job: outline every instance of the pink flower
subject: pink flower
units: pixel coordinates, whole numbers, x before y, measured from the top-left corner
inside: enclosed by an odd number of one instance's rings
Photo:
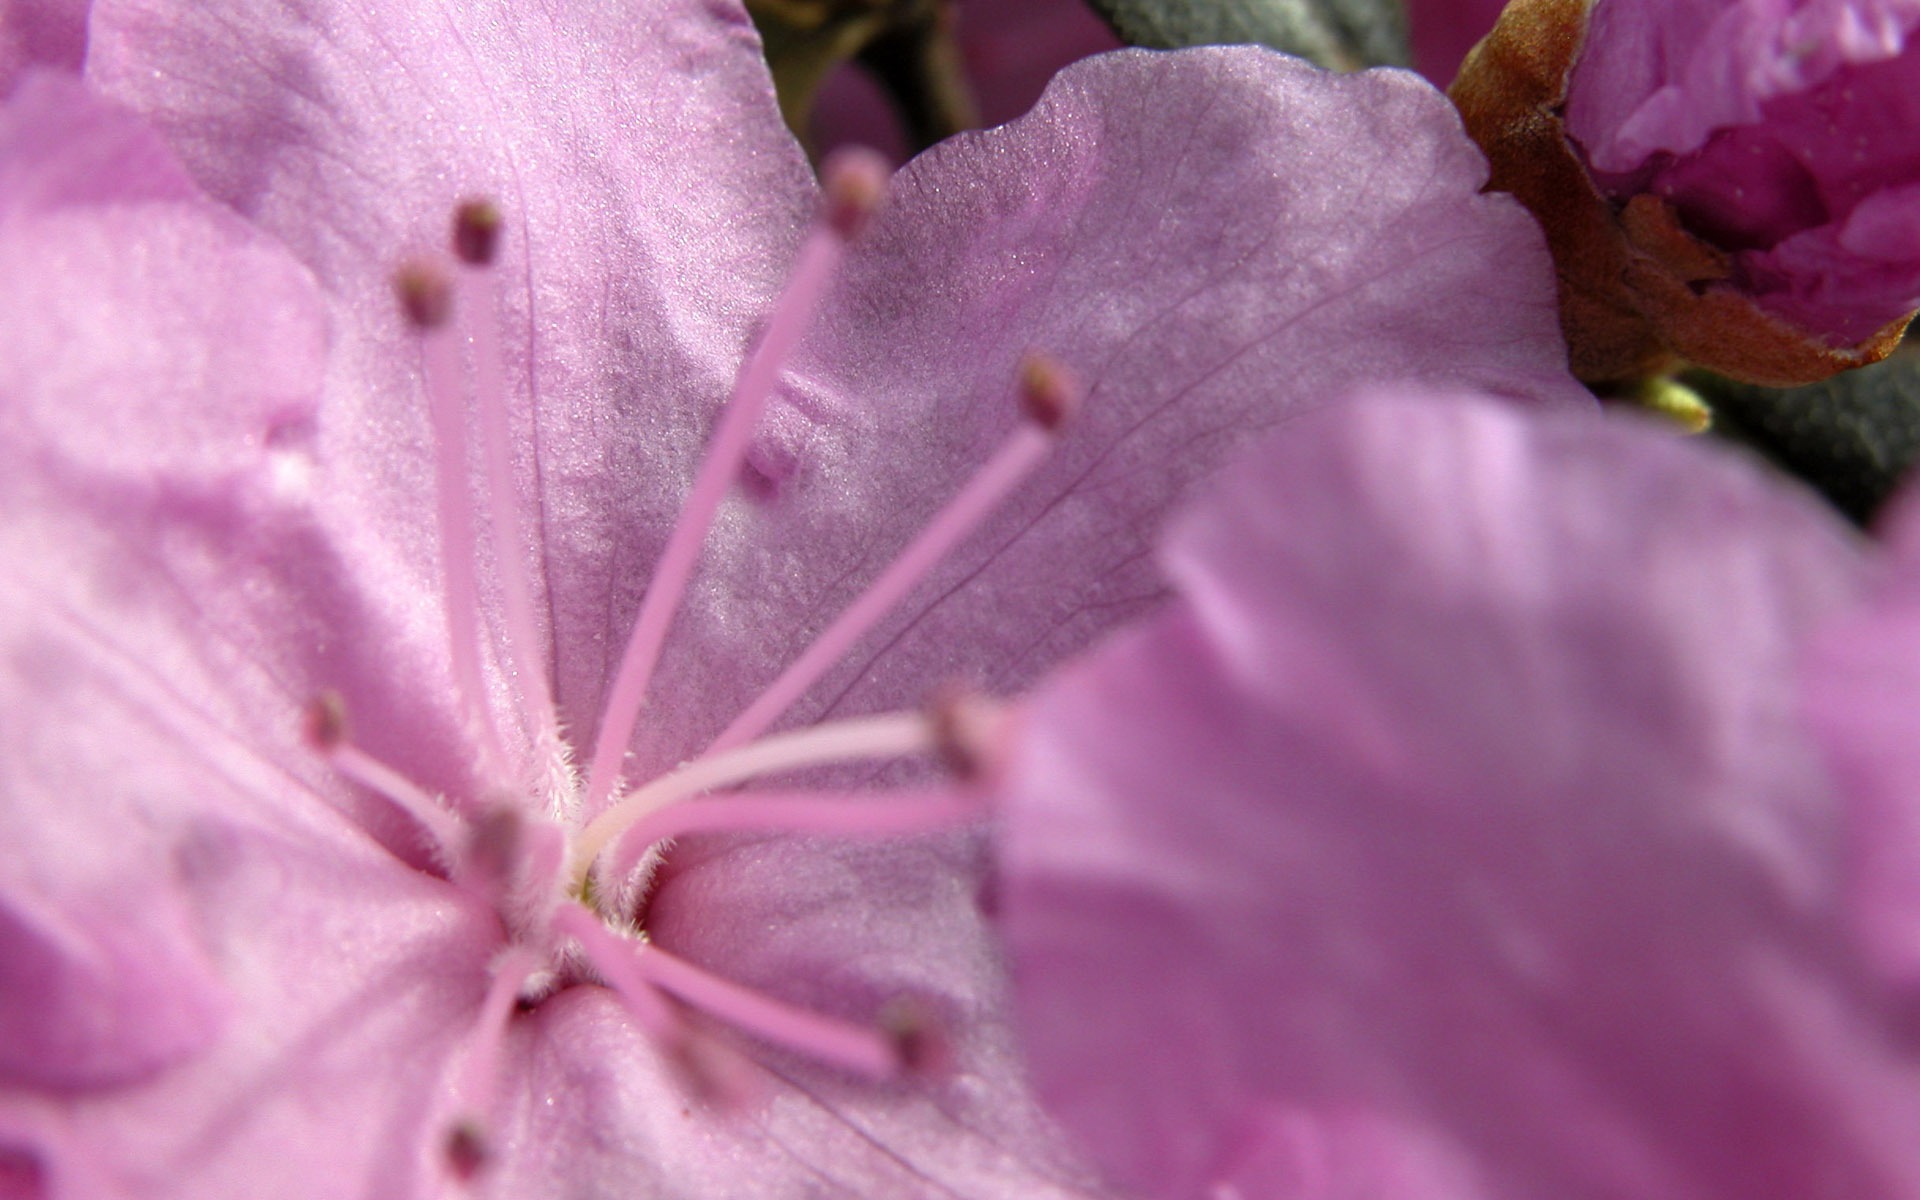
[[[1900,933],[1912,964],[1912,801],[1910,691],[1862,693],[1846,716],[1868,710],[1908,771],[1882,777],[1880,816],[1857,831],[1797,705],[1802,659],[1817,632],[1860,604],[1871,562],[1836,518],[1752,467],[1644,427],[1524,414],[1481,400],[1399,392],[1299,423],[1226,471],[1173,527],[1161,556],[1181,596],[1168,610],[1059,672],[1029,700],[1003,789],[1001,905],[1023,1029],[1043,1098],[1123,1182],[1157,1196],[1894,1198],[1920,1190],[1920,1069],[1911,1035],[1911,991],[1892,984],[1854,935],[1858,839],[1904,859]]]
[[[1767,310],[1837,346],[1851,345],[1920,308],[1920,102],[1912,85],[1920,75],[1920,4],[1909,0],[1603,0],[1593,9],[1583,50],[1568,82],[1567,131],[1583,148],[1604,190],[1620,201],[1643,190],[1668,202],[1688,230],[1731,256],[1735,281]]]
[[[970,796],[927,765],[926,694],[955,675],[1011,691],[1164,593],[1145,548],[1161,512],[1228,447],[1366,379],[1424,376],[1570,404],[1539,243],[1515,206],[1477,193],[1484,168],[1438,96],[1402,76],[1335,78],[1260,51],[1115,56],[1073,71],[1028,120],[924,155],[851,248],[857,172],[826,207],[777,116],[758,46],[737,7],[709,0],[541,5],[512,19],[404,4],[203,5],[99,0],[90,21],[84,85],[28,74],[0,117],[0,689],[0,1180],[52,1196],[424,1196],[455,1177],[498,1195],[1074,1194],[1087,1181],[1025,1093],[1003,1009],[997,948],[976,908],[978,842],[954,832],[876,844],[871,837],[964,819]],[[1039,346],[1085,381],[1083,411],[1055,433],[1021,417],[1017,373]],[[460,266],[443,249],[456,201],[495,196],[505,226],[464,209]],[[928,530],[953,535],[914,574],[887,565]],[[713,744],[755,744],[756,764],[709,753]],[[737,796],[678,802],[772,772]],[[1064,398],[1044,371],[1029,399]],[[937,1033],[951,1065],[925,1068]]]

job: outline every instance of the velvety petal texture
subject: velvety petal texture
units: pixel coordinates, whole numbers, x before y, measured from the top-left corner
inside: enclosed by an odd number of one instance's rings
[[[729,607],[713,613],[734,628],[769,629],[830,614],[1015,424],[1011,390],[1021,356],[1037,348],[1077,375],[1087,396],[1046,467],[799,708],[802,716],[918,702],[927,679],[963,675],[997,693],[1016,691],[1117,620],[1146,611],[1165,591],[1149,549],[1164,511],[1233,446],[1368,382],[1417,378],[1581,409],[1594,403],[1564,372],[1546,257],[1531,220],[1506,198],[1479,195],[1486,167],[1442,97],[1411,73],[1381,70],[1340,77],[1266,49],[1212,48],[1170,54],[1124,50],[1065,69],[1032,114],[1004,128],[954,138],[910,163],[828,301],[752,460],[767,478],[753,543],[730,549]],[[761,565],[772,546],[809,548],[776,574]]]
[[[1030,702],[1004,791],[1002,904],[1023,1028],[1044,1097],[1126,1183],[1158,1196],[1424,1195],[1494,1197],[1898,1197],[1920,1188],[1920,1079],[1898,994],[1882,990],[1847,936],[1843,814],[1795,707],[1798,655],[1809,632],[1858,597],[1865,569],[1851,538],[1811,502],[1737,463],[1648,427],[1524,415],[1484,400],[1398,394],[1304,420],[1228,470],[1175,528],[1163,551],[1181,594],[1173,608],[1056,675]]]
[[[1840,344],[1854,343],[1920,306],[1920,106],[1912,82],[1920,76],[1920,5],[1910,0],[1682,0],[1602,0],[1592,11],[1584,47],[1567,86],[1566,123],[1605,188],[1618,198],[1647,191],[1671,204],[1688,229],[1734,257],[1741,281],[1769,311]]]

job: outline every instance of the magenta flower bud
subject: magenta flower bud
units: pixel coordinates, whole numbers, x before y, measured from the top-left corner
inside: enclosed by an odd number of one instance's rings
[[[1920,148],[1915,146],[1916,104],[1898,85],[1914,68],[1907,35],[1920,18],[1916,0],[1690,0],[1673,4],[1634,0],[1513,0],[1488,38],[1472,52],[1450,90],[1470,131],[1493,163],[1492,186],[1525,202],[1544,227],[1559,273],[1561,317],[1574,374],[1598,386],[1628,385],[1688,361],[1745,380],[1782,386],[1811,382],[1890,354],[1920,299]]]
[[[1913,85],[1920,76],[1920,4],[1912,0],[1601,0],[1592,12],[1583,50],[1568,80],[1566,130],[1583,152],[1601,191],[1617,203],[1648,192],[1670,205],[1682,228],[1729,255],[1730,282],[1751,295],[1760,307],[1833,346],[1852,345],[1920,307],[1920,97]]]

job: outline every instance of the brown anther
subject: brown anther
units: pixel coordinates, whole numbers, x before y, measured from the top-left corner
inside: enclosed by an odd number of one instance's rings
[[[344,700],[338,692],[330,690],[321,693],[308,704],[304,719],[303,733],[309,744],[323,752],[331,751],[346,741],[348,734],[347,712]]]
[[[465,866],[474,877],[496,886],[509,883],[520,859],[525,837],[525,820],[521,812],[510,804],[500,804],[486,811],[471,824],[467,840]]]
[[[919,1078],[939,1077],[951,1071],[954,1059],[952,1040],[945,1025],[925,1002],[915,997],[907,996],[890,1001],[881,1014],[881,1025],[892,1042],[902,1073]]]
[[[462,202],[456,209],[453,227],[452,245],[455,255],[464,263],[474,266],[491,266],[497,254],[504,222],[503,214],[497,205],[485,198],[474,198]]]
[[[847,147],[834,151],[822,168],[825,220],[840,237],[850,240],[860,232],[884,199],[891,170],[885,159],[874,151],[861,147]]]
[[[462,1118],[454,1123],[448,1131],[443,1150],[449,1170],[457,1180],[463,1183],[471,1182],[491,1161],[492,1153],[485,1134],[478,1122],[471,1118]]]
[[[951,774],[963,782],[975,782],[989,775],[999,761],[1003,715],[999,705],[977,691],[953,684],[938,691],[928,707],[928,718],[931,722],[936,755]]]
[[[402,266],[392,278],[395,294],[408,321],[417,329],[428,330],[444,326],[452,313],[452,287],[446,273],[435,266],[424,262],[411,262]]]
[[[1019,397],[1023,415],[1048,432],[1056,431],[1077,413],[1082,397],[1081,389],[1071,373],[1058,361],[1038,352],[1030,351],[1020,362],[1018,377]]]

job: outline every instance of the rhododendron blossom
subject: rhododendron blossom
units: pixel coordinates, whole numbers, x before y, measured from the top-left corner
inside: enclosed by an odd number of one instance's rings
[[[1304,420],[1225,471],[1174,525],[1160,551],[1180,600],[1057,674],[1026,702],[1001,790],[1002,908],[1021,1023],[1043,1098],[1125,1184],[1165,1197],[1329,1196],[1714,1198],[1907,1197],[1920,1190],[1920,1059],[1912,1037],[1913,868],[1911,548],[1881,615],[1838,643],[1820,697],[1851,782],[1839,787],[1800,704],[1808,654],[1857,613],[1875,565],[1834,515],[1756,468],[1648,425],[1529,415],[1484,399],[1397,391]],[[1893,665],[1874,664],[1864,634],[1887,634],[1899,622]]]
[[[752,28],[729,2],[563,3],[515,17],[401,4],[95,2],[82,82],[26,74],[0,120],[0,420],[0,655],[7,719],[0,727],[0,1176],[49,1195],[546,1195],[1075,1194],[1089,1181],[1027,1096],[1003,1011],[998,953],[975,904],[982,864],[964,768],[993,726],[927,698],[951,680],[1008,693],[1165,593],[1146,548],[1164,509],[1230,445],[1370,379],[1423,377],[1566,405],[1586,399],[1561,369],[1543,248],[1516,206],[1478,193],[1485,169],[1440,96],[1403,74],[1337,78],[1262,50],[1112,55],[1071,70],[1028,119],[937,148],[880,191],[872,169],[837,168],[823,197],[779,120]]]

